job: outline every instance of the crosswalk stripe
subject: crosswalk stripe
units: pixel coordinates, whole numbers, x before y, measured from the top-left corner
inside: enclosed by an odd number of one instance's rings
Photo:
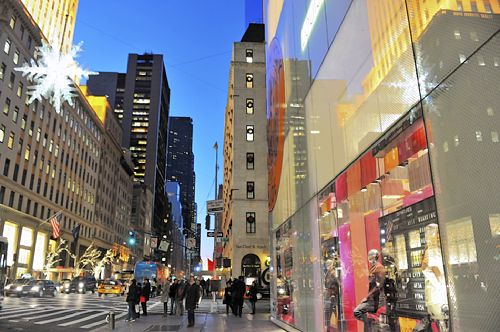
[[[70,321],[62,324],[58,324],[58,326],[67,326],[77,324],[81,322],[95,318],[106,314],[106,312],[99,312],[99,313],[92,315],[83,317],[83,318],[74,321]]]
[[[76,313],[69,315],[61,317],[43,321],[35,322],[35,324],[45,324],[54,322],[67,319],[80,315],[92,312],[92,310],[87,310],[83,311],[77,312]]]
[[[80,327],[80,328],[87,329],[100,325],[104,324],[107,322],[104,320],[102,321],[100,321],[85,325]],[[116,321],[123,317],[127,315],[127,312],[126,312],[115,316],[115,321]]]
[[[13,307],[11,308],[6,308],[8,309],[3,308],[0,313],[0,315],[6,314],[8,313],[18,311],[23,309],[20,307]]]
[[[37,312],[41,311],[37,308],[30,308],[30,309],[22,311],[22,312],[20,311],[15,313],[11,313],[11,314],[6,316],[2,316],[1,319],[5,319],[16,318],[28,315],[32,315],[35,312]]]
[[[26,308],[24,309],[18,309],[15,311],[17,315],[18,314],[24,312],[35,310],[38,310],[38,308]],[[11,312],[5,313],[0,313],[0,318],[3,319],[6,317],[11,317],[8,315],[12,314],[12,310]]]
[[[24,320],[33,320],[37,319],[44,318],[68,312],[72,312],[75,310],[73,309],[67,309],[63,310],[57,309],[57,311],[49,314],[37,315],[27,317],[23,317]]]

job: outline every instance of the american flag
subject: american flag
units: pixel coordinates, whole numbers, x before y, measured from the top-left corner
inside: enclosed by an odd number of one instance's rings
[[[60,220],[62,216],[62,214],[60,213],[56,213],[50,220],[50,222],[52,226],[52,230],[53,236],[56,240],[60,235]]]

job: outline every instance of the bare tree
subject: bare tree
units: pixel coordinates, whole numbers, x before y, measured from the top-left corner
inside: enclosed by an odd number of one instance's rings
[[[61,261],[60,254],[63,252],[67,252],[70,256],[74,257],[73,256],[68,248],[67,243],[64,239],[61,238],[57,246],[53,250],[49,252],[46,258],[45,263],[42,270],[44,277],[44,278],[48,279],[49,277],[50,269],[54,267],[57,263]]]
[[[78,259],[75,258],[73,274],[75,277],[80,275],[86,268],[93,271],[95,267],[100,259],[101,253],[97,248],[95,248],[93,242]]]
[[[105,254],[104,257],[101,258],[94,267],[93,273],[94,271],[94,277],[97,279],[99,279],[99,275],[102,269],[102,268],[111,263],[114,258],[114,254],[112,249],[108,249]]]

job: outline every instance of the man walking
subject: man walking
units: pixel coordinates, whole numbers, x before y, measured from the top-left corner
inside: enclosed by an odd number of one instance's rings
[[[174,280],[170,287],[168,294],[170,299],[171,306],[170,315],[174,315],[176,308],[176,295],[178,284],[178,280],[177,280],[174,275]]]
[[[164,310],[163,317],[166,317],[168,313],[168,304],[170,285],[171,285],[170,278],[169,278],[165,280],[161,288],[162,289],[161,296],[161,301],[163,302],[163,306]]]
[[[176,312],[177,316],[181,316],[183,315],[184,307],[184,301],[186,293],[186,282],[185,280],[181,280],[178,285],[177,287],[176,294]]]
[[[189,284],[186,288],[186,309],[188,312],[188,327],[190,327],[194,326],[195,322],[195,316],[194,311],[197,305],[200,295],[200,289],[199,285],[195,282],[194,276],[190,276],[189,283]]]
[[[129,322],[133,322],[137,318],[137,314],[135,310],[135,306],[139,301],[139,291],[136,284],[136,279],[132,279],[127,295],[126,301],[128,305],[128,312],[126,321]]]
[[[245,290],[246,292],[246,286],[244,282],[244,278],[245,277],[241,276],[239,278],[234,281],[232,288],[232,302],[235,316],[243,317],[242,316],[242,312],[244,300]]]

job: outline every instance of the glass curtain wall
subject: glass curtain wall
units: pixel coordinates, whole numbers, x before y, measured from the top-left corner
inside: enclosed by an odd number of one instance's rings
[[[500,220],[497,167],[500,160],[500,108],[500,39],[500,3],[490,0],[340,0],[265,0],[264,5],[267,42],[268,107],[270,155],[270,209],[273,250],[272,271],[274,275],[272,310],[275,318],[302,330],[362,331],[367,323],[393,331],[433,330],[493,331],[500,323],[496,310],[499,306],[498,291]],[[385,274],[384,295],[365,323],[355,320],[353,311],[369,290],[368,278],[370,271],[367,252],[372,249],[379,251]]]

